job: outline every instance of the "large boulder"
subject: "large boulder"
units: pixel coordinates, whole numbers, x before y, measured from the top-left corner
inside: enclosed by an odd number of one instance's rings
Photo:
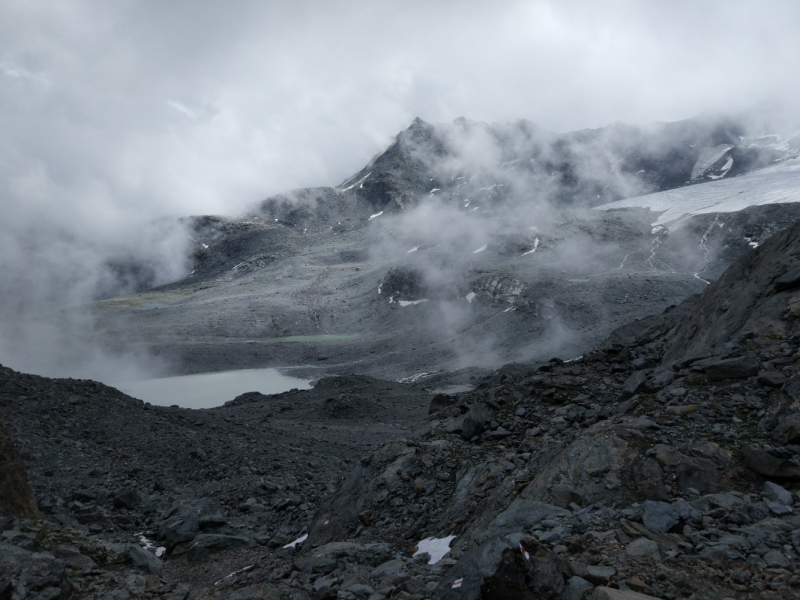
[[[669,307],[661,314],[648,317],[625,324],[612,332],[600,348],[605,351],[614,354],[628,348],[645,344],[651,342],[664,334],[676,325],[690,310],[699,299],[700,295],[694,295],[687,298],[679,305]]]
[[[26,471],[8,430],[2,422],[0,422],[0,515],[8,515],[20,518],[41,518],[36,502],[29,486]]]
[[[800,466],[793,461],[784,457],[769,449],[760,448],[750,445],[744,445],[741,450],[744,457],[746,466],[764,477],[783,479],[800,479]]]
[[[461,434],[464,439],[469,440],[476,436],[481,436],[492,417],[492,413],[488,406],[482,403],[473,403],[466,414],[463,424]]]
[[[594,503],[610,505],[635,501],[633,490],[638,488],[641,493],[650,496],[663,477],[658,465],[645,461],[641,454],[640,447],[645,437],[641,429],[646,428],[649,422],[643,419],[638,422],[616,425],[607,421],[600,422],[589,428],[543,468],[521,494],[523,498],[567,507],[571,501],[581,505]]]
[[[533,539],[518,533],[503,537],[498,535],[464,554],[442,579],[432,595],[433,600],[530,600],[549,600],[561,597],[565,589],[562,562],[556,554]]]
[[[484,531],[475,534],[477,541],[482,541],[517,531],[528,530],[545,519],[550,519],[562,517],[568,517],[572,515],[571,511],[538,501],[528,500],[519,496],[502,512],[492,521]]]
[[[199,499],[184,499],[176,501],[170,509],[163,515],[158,532],[159,538],[171,545],[192,540],[200,530],[224,525],[226,520],[222,513],[221,507],[215,500],[204,498]]]
[[[721,381],[731,379],[737,379],[750,377],[758,374],[761,367],[761,362],[755,357],[740,356],[726,359],[711,358],[698,361],[692,364],[694,368],[703,369],[710,381]]]

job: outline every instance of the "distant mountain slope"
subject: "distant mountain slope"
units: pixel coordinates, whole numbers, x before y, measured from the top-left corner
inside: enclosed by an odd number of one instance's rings
[[[397,136],[389,148],[337,188],[341,192],[352,191],[369,202],[376,209],[402,209],[431,194],[453,201],[484,201],[547,199],[561,205],[592,206],[628,197],[740,175],[798,155],[798,144],[775,135],[751,137],[745,126],[733,118],[698,118],[672,123],[661,123],[640,127],[618,123],[604,128],[582,130],[561,135],[546,131],[523,119],[511,124],[488,124],[460,118],[451,123],[434,125],[417,119]]]

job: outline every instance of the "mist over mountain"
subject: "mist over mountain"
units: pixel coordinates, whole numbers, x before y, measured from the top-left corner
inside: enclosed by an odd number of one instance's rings
[[[301,189],[268,198],[240,218],[200,217],[190,220],[194,263],[185,279],[145,292],[97,303],[93,312],[104,345],[153,349],[174,373],[274,365],[311,365],[329,372],[359,371],[399,379],[470,366],[495,367],[507,362],[542,359],[555,354],[575,356],[587,351],[621,323],[657,312],[702,289],[736,259],[791,222],[798,213],[797,137],[750,128],[744,119],[702,117],[684,122],[638,127],[620,125],[558,136],[521,121],[505,126],[459,120],[438,126],[416,119],[389,147],[339,186]],[[658,226],[659,213],[636,208],[669,191],[684,195],[684,210]],[[623,198],[632,208],[608,211]],[[724,205],[730,197],[739,202],[732,210]]]

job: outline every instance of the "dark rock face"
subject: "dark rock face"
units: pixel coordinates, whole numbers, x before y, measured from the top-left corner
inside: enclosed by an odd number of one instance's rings
[[[736,344],[758,335],[786,335],[785,324],[781,317],[788,312],[792,297],[790,290],[779,291],[774,287],[777,281],[795,269],[800,256],[800,221],[785,230],[774,235],[769,241],[732,264],[720,278],[709,286],[679,325],[666,336],[663,363],[667,364],[710,355],[722,355],[730,350],[729,344]]]
[[[722,360],[714,359],[706,359],[693,363],[694,367],[702,369],[711,381],[722,381],[730,379],[741,379],[753,376],[760,372],[760,362],[753,357],[736,357]]]
[[[29,486],[26,471],[18,452],[5,425],[0,420],[0,515],[9,515],[21,518],[35,518],[40,516],[35,500]]]
[[[402,267],[396,267],[389,270],[382,282],[380,286],[381,294],[387,297],[393,297],[395,301],[402,300],[413,301],[421,299],[425,297],[428,291],[422,272],[413,269]]]
[[[490,420],[492,415],[491,410],[485,404],[477,403],[472,405],[467,413],[463,423],[461,434],[463,438],[468,440],[483,433],[487,424]]]
[[[48,553],[31,552],[12,545],[0,544],[0,593],[6,598],[47,598],[51,600],[66,600],[72,596],[73,587],[69,579],[65,562]]]

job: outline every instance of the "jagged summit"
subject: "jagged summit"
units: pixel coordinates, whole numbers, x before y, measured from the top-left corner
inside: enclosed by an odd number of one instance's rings
[[[738,119],[704,116],[677,122],[636,126],[618,123],[606,127],[556,134],[545,130],[524,119],[510,124],[488,124],[459,117],[451,123],[432,124],[416,118],[408,128],[399,133],[391,145],[361,170],[336,188],[341,192],[352,192],[365,199],[377,210],[402,210],[433,195],[451,202],[480,199],[493,202],[547,200],[563,205],[592,206],[637,195],[739,175],[797,155],[797,149],[777,138],[766,140],[763,136],[748,138],[747,128]]]

